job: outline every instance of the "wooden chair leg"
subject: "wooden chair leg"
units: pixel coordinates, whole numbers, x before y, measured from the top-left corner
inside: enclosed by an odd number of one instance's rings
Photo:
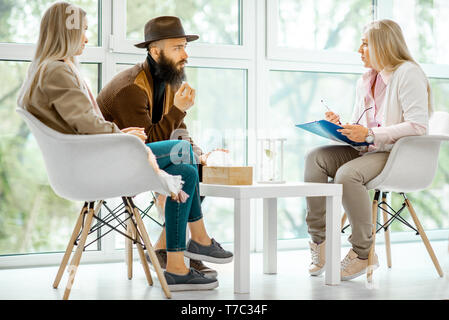
[[[153,283],[150,270],[144,252],[142,245],[138,242],[142,241],[142,240],[139,235],[134,224],[134,220],[132,216],[131,215],[132,222],[131,220],[131,225],[132,237],[138,241],[136,245],[141,262],[148,284],[152,287]]]
[[[372,277],[374,266],[373,267],[374,262],[375,248],[375,244],[377,221],[377,217],[378,203],[380,191],[376,190],[373,201],[372,208],[372,222],[373,226],[372,233],[372,244],[369,253],[368,259],[367,280],[370,284],[372,281]]]
[[[64,272],[67,265],[69,259],[72,253],[73,248],[76,240],[81,229],[84,214],[86,213],[88,206],[88,204],[89,203],[85,202],[83,207],[82,208],[71,237],[68,244],[57,274],[53,284],[53,288],[57,289]]]
[[[406,205],[410,213],[425,246],[438,273],[440,277],[443,277],[443,272],[441,268],[437,258],[422,226],[410,201],[403,195],[404,196]]]
[[[344,212],[342,217],[341,220],[341,228],[343,229],[345,225],[346,219],[347,221],[347,216],[346,212]]]
[[[69,276],[66,288],[64,293],[63,300],[67,300],[69,297],[74,280],[76,273],[77,269],[79,265],[86,240],[91,227],[94,213],[95,212],[94,207],[94,202],[89,203],[89,212],[88,212],[78,245],[69,267]],[[102,201],[100,201],[100,206],[101,208]]]
[[[152,245],[141,217],[137,209],[134,205],[131,198],[125,198],[128,203],[131,210],[132,209],[137,226],[137,229],[140,233],[142,237],[151,261],[153,265],[160,283],[163,290],[167,298],[171,298],[171,293],[169,289],[164,275]]]
[[[128,279],[130,280],[132,279],[133,271],[133,243],[131,239],[127,238],[125,238],[125,252],[127,268]],[[131,230],[132,221],[131,220],[132,215],[130,213],[127,222],[127,235],[132,238],[133,238],[133,234]]]
[[[143,246],[142,248],[141,244],[136,244],[141,261],[147,281],[150,286],[154,285],[153,284],[151,273],[149,268],[148,263],[145,256]]]
[[[391,249],[390,236],[390,229],[389,227],[385,229],[384,228],[385,244],[387,260],[387,264],[388,268],[392,267]],[[386,224],[388,220],[388,215],[386,211],[387,209],[386,201],[387,203],[387,197],[386,193],[382,193],[382,200],[383,204],[381,205],[383,214],[383,223]]]

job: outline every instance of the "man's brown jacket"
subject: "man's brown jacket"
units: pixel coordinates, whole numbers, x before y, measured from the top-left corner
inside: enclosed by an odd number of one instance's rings
[[[153,82],[148,63],[145,59],[145,62],[136,65],[116,75],[101,91],[97,98],[97,101],[105,120],[115,123],[121,129],[132,127],[140,127],[145,128],[145,132],[148,137],[146,143],[181,138],[190,142],[196,155],[201,155],[202,151],[193,141],[190,137],[185,125],[184,120],[186,113],[174,106],[174,100],[175,90],[168,84],[166,88],[165,97],[162,119],[157,123],[153,124],[151,120],[153,104]]]

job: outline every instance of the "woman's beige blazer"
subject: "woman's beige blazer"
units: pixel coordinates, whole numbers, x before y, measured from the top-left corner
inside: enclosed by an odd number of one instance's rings
[[[32,114],[49,127],[59,132],[67,134],[90,134],[113,133],[121,133],[120,129],[113,123],[106,121],[100,116],[95,113],[92,104],[75,75],[73,70],[65,63],[61,61],[57,61],[49,63],[44,73],[41,84],[35,87],[28,105],[23,106]]]

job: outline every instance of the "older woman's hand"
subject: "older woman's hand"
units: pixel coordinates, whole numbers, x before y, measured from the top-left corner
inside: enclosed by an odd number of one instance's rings
[[[341,125],[340,118],[340,116],[331,111],[329,111],[325,113],[325,120],[326,120],[333,123],[337,125]]]
[[[368,128],[365,127],[360,125],[352,125],[348,124],[341,126],[344,128],[342,129],[336,130],[345,136],[349,139],[355,142],[365,142],[365,140],[368,135]]]

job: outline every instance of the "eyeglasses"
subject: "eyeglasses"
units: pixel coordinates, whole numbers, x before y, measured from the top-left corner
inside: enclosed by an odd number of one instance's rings
[[[365,112],[373,108],[373,106],[370,107],[365,109],[359,118],[356,123],[353,124],[358,125],[360,120],[361,120],[362,116],[366,113]]]

